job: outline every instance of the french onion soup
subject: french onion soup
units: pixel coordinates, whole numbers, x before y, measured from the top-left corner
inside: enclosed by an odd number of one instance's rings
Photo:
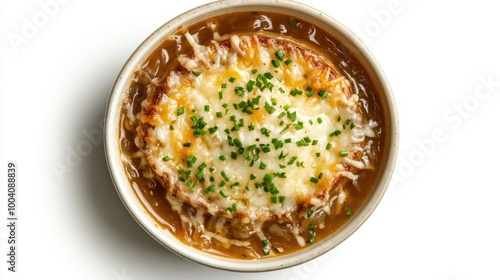
[[[136,71],[122,110],[120,137],[124,165],[138,198],[158,223],[184,243],[206,252],[232,258],[254,259],[284,255],[318,243],[346,223],[362,205],[373,189],[385,133],[384,122],[379,113],[378,96],[360,65],[341,44],[324,31],[305,21],[270,12],[235,13],[208,19],[188,27],[181,28],[162,43]]]

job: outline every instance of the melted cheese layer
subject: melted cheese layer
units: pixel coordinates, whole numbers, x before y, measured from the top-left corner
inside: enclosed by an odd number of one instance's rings
[[[165,84],[159,85],[142,104],[141,123],[137,140],[145,154],[147,163],[169,192],[195,208],[205,210],[210,214],[235,219],[246,223],[273,219],[292,220],[308,210],[328,206],[331,191],[342,178],[357,180],[352,170],[365,168],[367,161],[362,161],[364,136],[371,131],[360,112],[357,95],[352,94],[348,80],[337,73],[331,65],[315,53],[289,41],[253,36],[232,36],[228,39],[205,46],[198,44],[190,35],[185,34],[194,51],[194,56],[181,55],[178,59],[183,69],[171,72]]]

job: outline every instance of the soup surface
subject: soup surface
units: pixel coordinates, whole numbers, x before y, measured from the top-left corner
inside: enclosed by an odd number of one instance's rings
[[[120,137],[124,166],[139,199],[158,223],[185,243],[204,251],[232,258],[253,259],[284,255],[319,242],[342,226],[356,213],[373,189],[385,133],[384,122],[380,117],[378,97],[364,71],[346,48],[324,31],[300,19],[268,12],[242,12],[216,17],[182,28],[168,38],[154,51],[135,73],[122,109]]]

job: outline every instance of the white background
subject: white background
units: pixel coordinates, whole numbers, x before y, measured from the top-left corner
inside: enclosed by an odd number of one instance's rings
[[[291,269],[255,274],[232,273],[205,267],[180,258],[159,245],[137,225],[120,201],[112,184],[105,161],[102,142],[96,140],[78,162],[71,154],[87,143],[86,132],[99,134],[107,99],[116,76],[130,54],[155,29],[178,14],[207,1],[127,1],[26,0],[22,1],[1,1],[0,149],[0,219],[0,261],[1,279],[232,279],[434,279],[443,280],[500,279],[500,197],[499,168],[500,74],[499,7],[492,1],[439,1],[422,0],[306,1],[310,5],[339,20],[363,39],[383,68],[393,88],[399,111],[401,133],[399,158],[394,178],[384,199],[369,220],[350,238],[332,251],[313,261]],[[8,161],[15,161],[18,167],[17,212],[17,273],[7,272],[7,189],[6,170]],[[53,169],[58,164],[73,165],[62,171]],[[43,3],[57,3],[49,10],[43,9]],[[29,24],[37,24],[28,32]]]

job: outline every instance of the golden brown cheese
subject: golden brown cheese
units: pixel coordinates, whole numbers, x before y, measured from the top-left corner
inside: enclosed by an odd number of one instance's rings
[[[172,205],[181,215],[183,202],[204,213],[239,220],[243,223],[257,224],[268,220],[291,221],[300,216],[304,216],[307,210],[329,207],[331,190],[336,188],[341,179],[357,180],[354,169],[364,169],[368,163],[363,156],[362,142],[373,133],[360,112],[357,95],[352,93],[348,80],[338,74],[333,67],[319,55],[289,40],[254,36],[233,36],[218,42],[214,41],[208,46],[199,45],[189,34],[184,34],[195,51],[192,56],[183,55],[178,59],[182,67],[170,73],[165,83],[150,89],[148,98],[143,102],[136,142],[143,152],[145,161],[156,177],[179,204]],[[197,221],[202,224],[202,216]]]

